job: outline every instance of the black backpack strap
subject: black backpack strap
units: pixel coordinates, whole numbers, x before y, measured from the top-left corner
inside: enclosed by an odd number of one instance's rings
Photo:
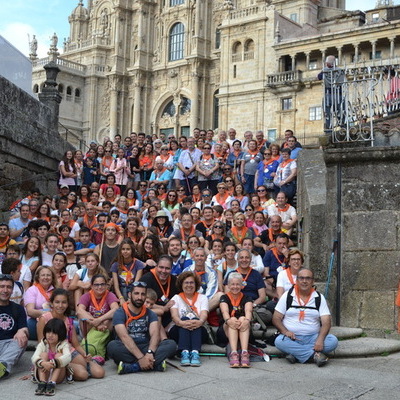
[[[286,310],[287,310],[292,307],[293,308],[313,309],[317,310],[319,311],[321,303],[321,296],[320,292],[316,291],[317,295],[317,297],[315,297],[315,307],[303,306],[292,306],[293,298],[292,294],[294,289],[294,286],[292,286],[289,290],[287,295],[286,304]]]

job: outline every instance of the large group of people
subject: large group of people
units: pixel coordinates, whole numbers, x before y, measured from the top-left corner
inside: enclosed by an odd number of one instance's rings
[[[104,377],[103,365],[107,357],[115,361],[119,374],[150,370],[163,371],[166,367],[165,360],[177,354],[182,366],[201,366],[201,345],[217,330],[215,337],[222,346],[229,345],[229,365],[234,368],[250,366],[249,344],[252,340],[253,316],[265,326],[273,323],[281,333],[274,341],[292,363],[312,360],[319,366],[326,364],[327,356],[338,344],[329,333],[330,315],[325,299],[313,289],[313,272],[302,267],[305,255],[295,247],[297,156],[302,147],[290,129],[286,131],[284,144],[268,143],[262,131],[244,133],[244,140],[236,139],[236,130],[220,131],[216,139],[212,130],[194,129],[192,137],[154,136],[132,133],[123,139],[118,135],[99,144],[92,142],[86,154],[79,150],[66,152],[59,165],[58,192],[54,195],[44,195],[36,188],[25,198],[12,203],[9,222],[0,224],[0,379],[8,376],[30,338],[39,342],[32,360],[38,395],[53,395],[56,384],[65,380],[83,380]]]

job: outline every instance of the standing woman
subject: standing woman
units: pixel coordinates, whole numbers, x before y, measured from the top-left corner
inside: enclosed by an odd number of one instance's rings
[[[60,177],[58,182],[59,186],[66,185],[68,186],[70,191],[76,191],[76,182],[75,180],[77,176],[76,169],[73,157],[73,152],[69,150],[65,152],[65,153],[62,159],[59,164],[59,169]]]
[[[227,158],[226,163],[231,166],[235,174],[235,175],[239,175],[240,169],[239,171],[240,161],[243,155],[243,152],[241,148],[241,141],[239,140],[235,140],[232,145],[233,147],[233,151],[229,154]]]
[[[220,308],[223,321],[223,330],[229,341],[231,352],[229,355],[229,364],[231,368],[243,367],[247,368],[250,367],[250,362],[248,350],[248,346],[250,335],[251,322],[253,309],[253,299],[245,295],[241,291],[243,284],[243,278],[240,273],[234,272],[228,275],[227,291],[220,299]],[[240,358],[238,352],[239,346],[241,347]]]
[[[288,198],[288,202],[290,205],[296,193],[297,187],[296,181],[297,175],[297,164],[296,160],[290,158],[291,151],[288,147],[281,150],[282,160],[277,169],[274,179],[275,191],[275,196],[280,192],[284,192]]]
[[[125,191],[129,176],[130,171],[126,157],[124,151],[121,147],[117,152],[117,158],[113,162],[110,169],[115,175],[116,183],[120,189],[121,194]]]
[[[278,161],[272,158],[272,154],[271,149],[266,149],[264,153],[264,160],[259,162],[255,178],[255,185],[260,186],[262,185],[266,187],[267,192],[271,195],[274,193],[274,185],[273,181],[274,175],[278,167],[279,163]]]
[[[140,179],[143,181],[149,181],[150,179],[151,174],[154,168],[155,155],[153,149],[153,147],[151,143],[149,143],[145,145],[144,150],[140,156],[139,159],[139,163],[141,172],[140,175]]]
[[[220,164],[218,160],[211,152],[211,144],[206,143],[202,149],[203,153],[200,157],[199,161],[196,165],[196,170],[198,173],[198,184],[202,190],[209,188],[214,195],[217,191],[217,185],[221,178],[220,168]]]
[[[83,182],[83,167],[84,163],[83,158],[83,154],[81,150],[76,150],[74,154],[74,162],[76,170],[76,182],[77,188],[80,188]]]
[[[112,163],[114,159],[111,154],[112,152],[110,148],[106,148],[100,164],[100,184],[102,184],[106,182],[107,177],[110,172],[110,168]]]
[[[141,279],[143,272],[145,266],[143,262],[135,258],[136,252],[134,244],[129,238],[122,241],[119,247],[117,261],[112,264],[110,270],[112,274],[113,283],[115,292],[120,301],[121,306],[127,300],[133,287],[133,283]]]
[[[259,152],[257,146],[257,140],[250,140],[248,146],[248,150],[243,153],[241,160],[240,171],[241,181],[244,186],[246,194],[250,194],[254,192],[254,186],[255,176],[259,162],[262,160],[262,156]]]
[[[173,321],[175,325],[170,331],[170,335],[176,338],[178,343],[178,348],[181,352],[181,366],[193,366],[197,367],[201,365],[200,357],[199,353],[201,349],[202,339],[207,336],[205,329],[203,325],[207,321],[209,308],[208,304],[208,300],[205,295],[198,293],[200,286],[199,278],[191,271],[187,271],[180,274],[177,280],[177,286],[179,294],[172,298],[173,305],[170,310]]]
[[[277,161],[279,160],[280,156],[280,146],[276,143],[274,143],[270,145],[269,148],[271,152],[271,159]]]
[[[139,148],[136,146],[132,148],[131,156],[129,157],[130,177],[132,182],[132,186],[135,191],[136,189],[137,191],[140,180],[140,167],[139,158],[140,152]]]

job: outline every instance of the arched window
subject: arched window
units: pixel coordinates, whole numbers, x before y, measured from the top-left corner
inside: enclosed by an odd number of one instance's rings
[[[242,43],[240,42],[235,42],[232,47],[232,62],[235,62],[242,61]]]
[[[72,94],[72,87],[70,86],[68,86],[66,92],[67,95],[71,96]]]
[[[35,84],[33,87],[33,93],[38,93],[39,92],[39,88],[38,84]]]
[[[184,25],[181,23],[177,23],[170,29],[169,42],[169,61],[175,61],[183,58],[184,54]]]
[[[251,39],[250,39],[246,41],[244,48],[244,60],[247,60],[254,59],[254,41]]]
[[[64,88],[63,84],[59,84],[58,86],[58,90],[60,94],[63,94],[64,90]]]
[[[76,88],[75,91],[75,97],[78,97],[79,98],[81,93],[79,88]]]
[[[166,114],[172,117],[173,116],[175,115],[176,111],[175,104],[174,106],[172,99],[165,107],[162,113],[162,115]]]

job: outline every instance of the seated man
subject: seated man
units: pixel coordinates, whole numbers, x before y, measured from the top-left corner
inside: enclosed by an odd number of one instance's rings
[[[269,217],[276,215],[280,216],[282,220],[282,227],[286,232],[290,236],[297,221],[297,213],[294,207],[287,203],[288,199],[284,192],[278,192],[276,199],[276,203],[272,204],[273,205],[268,206],[267,211]]]
[[[13,367],[18,361],[24,352],[28,341],[27,317],[24,309],[22,306],[10,301],[14,286],[14,282],[11,275],[1,274],[0,277],[0,313],[1,317],[0,332],[0,380],[9,375]]]
[[[113,323],[118,339],[110,342],[107,347],[108,354],[118,365],[118,374],[125,374],[149,370],[160,371],[164,371],[166,367],[165,359],[174,355],[176,351],[176,345],[174,341],[167,339],[160,342],[160,333],[157,315],[151,310],[145,307],[145,303],[147,291],[147,285],[142,282],[135,282],[129,295],[129,301],[116,311],[113,318]]]
[[[324,366],[328,360],[327,354],[335,350],[338,344],[338,340],[334,335],[328,334],[331,326],[331,319],[330,312],[325,299],[323,295],[315,291],[313,287],[314,281],[314,275],[312,271],[303,267],[298,273],[296,285],[291,289],[283,294],[276,306],[273,318],[273,323],[281,333],[275,340],[275,346],[281,351],[287,354],[287,359],[290,363],[294,363],[298,361],[302,363],[312,360],[320,367]]]
[[[289,236],[283,233],[277,235],[275,242],[275,247],[265,253],[263,260],[265,271],[264,276],[268,277],[267,282],[272,285],[275,285],[278,273],[286,267],[286,263],[289,252]]]
[[[164,162],[162,158],[159,155],[155,160],[155,168],[151,174],[150,178],[150,182],[155,182],[160,185],[161,184],[168,186],[169,183],[172,178],[171,171],[167,168],[164,166]]]

